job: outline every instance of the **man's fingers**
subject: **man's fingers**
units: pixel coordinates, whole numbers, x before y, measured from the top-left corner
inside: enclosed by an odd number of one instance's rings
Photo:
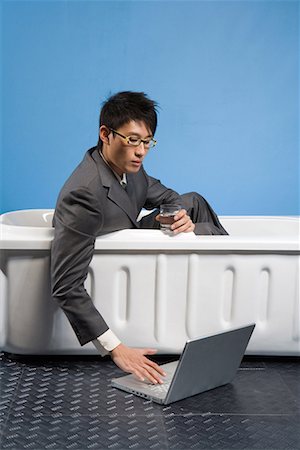
[[[171,229],[173,230],[174,234],[178,234],[182,232],[193,232],[195,228],[195,224],[191,220],[190,216],[187,215],[187,211],[183,209],[175,216],[175,221],[173,225],[171,225]]]
[[[162,368],[156,363],[145,356],[144,360],[145,368],[147,371],[151,372],[152,376],[159,382],[161,383],[162,382],[158,375],[160,375],[165,376],[166,374]],[[149,349],[144,349],[144,355],[149,354],[154,354],[158,351],[155,349],[151,349],[147,348]],[[152,378],[151,381],[153,382]]]
[[[113,350],[111,354],[114,362],[123,370],[126,372],[132,373],[138,379],[142,381],[146,379],[155,384],[160,383],[164,383],[159,376],[164,375],[164,373],[157,364],[150,360],[145,355],[151,354],[155,354],[157,350],[149,348],[139,349],[129,348],[122,344],[121,344]]]
[[[184,217],[187,213],[188,212],[184,209],[182,209],[174,216],[174,220],[176,221]]]
[[[146,378],[149,381],[154,384],[162,384],[163,382],[159,376],[156,370],[153,369],[149,366],[140,366],[140,367],[133,369],[130,371],[135,377],[141,381],[145,381]]]
[[[157,349],[148,348],[144,348],[143,350],[142,348],[142,354],[145,355],[149,354],[149,355],[157,353]]]
[[[148,359],[146,359],[146,364],[156,371],[157,372],[162,375],[164,376],[167,374],[164,371],[159,365],[152,361]]]
[[[189,230],[187,229],[192,229],[193,223],[189,216],[187,215],[185,215],[185,216],[175,222],[171,227],[171,229],[175,232],[181,232]]]
[[[177,234],[183,232],[189,232],[194,231],[195,225],[192,223],[188,225],[185,224],[180,227],[175,229],[174,232],[174,234]]]
[[[140,381],[145,381],[145,378],[141,371],[136,369],[137,370],[128,371],[130,372]]]

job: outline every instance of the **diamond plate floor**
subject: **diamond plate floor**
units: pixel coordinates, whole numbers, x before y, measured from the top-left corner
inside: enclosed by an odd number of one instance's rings
[[[162,406],[110,387],[110,379],[123,374],[109,359],[97,357],[57,357],[15,358],[11,355],[0,353],[1,368],[0,449],[81,449],[225,449],[300,450],[300,359],[245,358],[233,383],[167,406]],[[155,357],[156,362],[167,362],[171,358]]]

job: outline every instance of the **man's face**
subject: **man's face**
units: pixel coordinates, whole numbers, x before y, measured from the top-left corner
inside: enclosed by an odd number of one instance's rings
[[[145,148],[143,142],[137,147],[128,144],[121,136],[114,134],[107,127],[103,126],[100,129],[100,137],[103,142],[102,153],[109,164],[120,176],[124,173],[135,173],[139,171],[143,160],[149,149]],[[125,124],[116,130],[119,133],[125,136],[132,136],[137,138],[146,139],[152,137],[151,131],[146,126],[144,122],[138,121],[130,121],[129,123]]]

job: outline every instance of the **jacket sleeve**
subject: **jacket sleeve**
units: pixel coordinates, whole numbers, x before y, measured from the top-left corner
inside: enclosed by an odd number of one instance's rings
[[[148,184],[148,188],[146,201],[144,207],[147,209],[159,208],[162,203],[176,203],[181,204],[181,198],[179,194],[175,191],[166,187],[158,180],[146,174],[146,171],[145,174]]]
[[[54,221],[55,233],[51,251],[51,277],[52,295],[66,315],[81,345],[83,345],[96,338],[107,330],[108,326],[94,305],[91,298],[83,286],[88,273],[88,267],[92,258],[96,236],[102,226],[102,216],[100,206],[89,191],[84,188],[69,192],[65,197],[59,199],[55,212]]]
[[[192,192],[180,195],[175,191],[167,188],[156,179],[149,176],[145,173],[146,178],[147,176],[148,186],[147,198],[144,207],[148,209],[158,208],[162,203],[177,203],[188,212],[195,226],[194,234],[201,235],[224,235],[228,234],[221,224],[216,214],[210,205],[202,196],[195,192]],[[159,228],[159,223],[155,219],[157,212],[156,210],[151,214],[143,218],[140,225],[145,228]]]

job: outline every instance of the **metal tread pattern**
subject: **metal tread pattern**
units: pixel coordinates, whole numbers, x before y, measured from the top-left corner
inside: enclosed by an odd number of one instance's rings
[[[225,386],[166,406],[162,406],[111,387],[110,379],[123,374],[110,359],[97,357],[55,357],[15,358],[11,355],[0,353],[1,398],[0,407],[0,449],[28,449],[79,449],[163,449],[250,449],[295,450],[300,449],[300,365],[298,359],[245,358],[233,382]],[[168,362],[162,357],[155,357],[156,362]]]

